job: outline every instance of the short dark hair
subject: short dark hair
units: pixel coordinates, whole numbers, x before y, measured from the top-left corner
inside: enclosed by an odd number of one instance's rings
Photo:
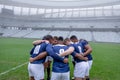
[[[78,41],[82,42],[86,42],[88,45],[88,41],[84,39],[81,39]]]
[[[59,38],[58,36],[58,41],[64,41],[63,37],[61,35]]]
[[[65,38],[64,41],[69,41],[70,39],[69,38]]]
[[[56,40],[58,40],[58,37],[56,36],[52,37]]]
[[[46,40],[46,36],[43,36],[42,40]]]
[[[54,38],[50,35],[47,35],[42,38],[45,40],[49,40]]]
[[[72,39],[76,39],[78,38],[74,35],[73,35],[69,38]]]

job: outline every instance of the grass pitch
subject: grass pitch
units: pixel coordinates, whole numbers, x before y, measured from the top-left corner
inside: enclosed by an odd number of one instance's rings
[[[35,39],[31,39],[13,38],[0,38],[0,80],[28,80],[28,77],[27,64],[20,66],[20,65],[25,63],[28,62],[29,56],[29,52],[32,47],[32,41]],[[92,68],[90,72],[90,74],[91,80],[119,80],[120,70],[120,66],[119,68],[120,62],[120,44],[112,43],[90,43],[93,49],[93,50],[92,54],[94,59]],[[71,61],[70,63],[71,71],[71,76],[73,73],[73,67]],[[19,66],[21,67],[18,67]]]

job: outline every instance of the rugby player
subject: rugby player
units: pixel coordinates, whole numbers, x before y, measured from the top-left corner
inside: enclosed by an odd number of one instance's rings
[[[45,61],[45,57],[47,53],[54,58],[59,61],[67,63],[68,61],[68,59],[62,58],[56,54],[54,54],[54,52],[52,50],[52,45],[48,43],[43,42],[43,43],[36,45],[33,47],[30,53],[31,57],[30,59],[30,63],[28,65],[28,70],[30,78],[30,80],[44,80],[44,69],[43,64]],[[49,39],[50,42],[53,41],[52,38],[52,36],[48,35],[47,34],[46,39]]]
[[[86,78],[86,76],[90,75],[88,74],[89,72],[89,67],[88,62],[87,62],[83,60],[79,60],[76,58],[74,58],[76,63],[75,66],[74,72],[75,80],[85,80]],[[87,45],[83,42],[80,42],[75,35],[74,35],[70,37],[71,41],[78,46],[76,47],[75,51],[82,54],[83,56],[92,52],[92,49],[88,47],[85,46]],[[86,50],[86,51],[83,50],[87,49]]]

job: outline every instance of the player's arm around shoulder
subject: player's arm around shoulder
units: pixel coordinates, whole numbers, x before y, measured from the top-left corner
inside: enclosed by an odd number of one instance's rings
[[[49,41],[45,40],[36,40],[32,42],[33,45],[37,45],[42,43],[43,42],[49,43]]]
[[[88,43],[85,47],[86,50],[83,55],[85,56],[92,53],[92,48]]]
[[[33,58],[31,56],[29,59],[30,62],[34,62],[35,61],[43,58],[47,56],[47,52],[45,51],[46,52],[42,52],[37,56]]]
[[[81,42],[85,49],[85,51],[83,55],[86,56],[87,56],[87,55],[92,53],[92,48],[88,42],[89,41],[83,40]]]
[[[75,57],[81,60],[83,60],[87,61],[88,59],[88,58],[83,56],[82,54],[76,53]]]
[[[60,54],[58,55],[62,57],[68,55],[69,55],[74,51],[74,47],[70,46],[67,50]]]

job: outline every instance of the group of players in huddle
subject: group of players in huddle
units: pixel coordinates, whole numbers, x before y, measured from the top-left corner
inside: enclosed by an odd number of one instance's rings
[[[31,49],[30,54],[30,61],[28,65],[28,71],[30,79],[31,80],[44,80],[45,69],[47,68],[47,79],[50,80],[70,80],[70,69],[69,62],[70,62],[68,58],[69,58],[69,55],[72,55],[72,60],[74,67],[74,80],[90,80],[89,76],[89,72],[91,68],[92,64],[92,57],[91,55],[92,49],[88,42],[86,40],[82,39],[78,40],[78,38],[74,35],[73,35],[69,38],[63,39],[63,37],[54,37],[50,35],[45,35],[42,40],[38,40],[34,41],[33,42],[34,47]],[[52,64],[52,71],[51,73],[50,71],[50,65],[51,61],[53,61]],[[50,72],[51,74],[50,76]],[[51,76],[51,78],[49,77]]]

